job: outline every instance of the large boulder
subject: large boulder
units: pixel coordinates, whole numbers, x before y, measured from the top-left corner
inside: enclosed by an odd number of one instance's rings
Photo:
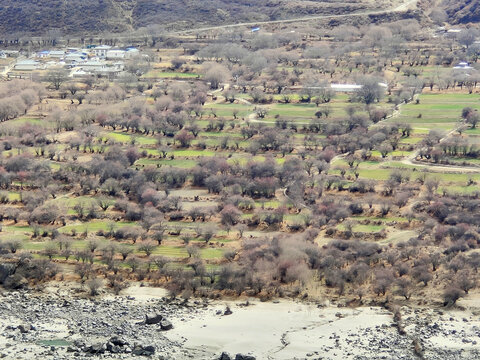
[[[172,329],[173,327],[172,323],[168,320],[164,318],[164,319],[161,320],[160,325],[162,330],[166,331]]]
[[[151,313],[146,315],[145,324],[151,325],[152,324],[157,324],[161,322],[163,318],[163,316],[159,314],[153,313]]]
[[[116,336],[113,337],[108,341],[114,345],[119,346],[123,346],[128,345],[127,341],[126,341],[123,339]]]
[[[147,346],[142,346],[138,345],[133,349],[132,353],[133,355],[144,356],[149,356],[154,355],[155,351],[155,347],[151,345]]]
[[[12,289],[15,290],[24,288],[28,286],[28,281],[26,278],[19,274],[14,274],[7,277],[4,282],[4,287],[8,289]]]
[[[106,350],[106,344],[100,343],[96,343],[86,348],[85,352],[93,354],[103,354]]]
[[[31,325],[22,324],[18,326],[17,329],[19,329],[21,333],[26,333],[30,331],[31,329],[32,331],[34,327]]]
[[[226,352],[222,352],[222,353],[219,358],[218,360],[232,360],[231,356],[227,353]]]
[[[117,338],[111,338],[113,339],[115,343],[114,343],[111,341],[107,342],[106,345],[106,351],[107,351],[114,354],[121,353],[124,351],[124,347],[122,346],[126,344],[126,342],[122,341]],[[123,345],[119,345],[122,344],[124,344]]]
[[[15,270],[15,265],[6,263],[8,264],[0,264],[0,284],[3,284],[8,276],[14,274]]]
[[[231,311],[230,307],[227,306],[224,312],[224,315],[229,315],[233,314],[232,309]]]
[[[250,355],[236,354],[235,359],[236,360],[256,360],[256,358],[255,357]]]

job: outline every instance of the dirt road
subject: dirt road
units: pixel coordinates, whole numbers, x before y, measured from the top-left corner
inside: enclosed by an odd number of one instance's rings
[[[378,15],[396,12],[403,12],[415,7],[418,1],[419,0],[409,0],[399,5],[389,9],[365,11],[364,12],[335,15],[325,15],[311,16],[281,20],[277,20],[254,22],[248,22],[224,25],[207,27],[171,32],[171,34],[186,34],[223,29],[227,29],[241,27],[250,27],[273,24],[291,23],[315,20],[332,19],[336,19],[354,16],[359,16]]]

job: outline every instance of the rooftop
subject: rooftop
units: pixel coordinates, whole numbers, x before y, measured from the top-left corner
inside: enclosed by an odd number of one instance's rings
[[[107,50],[111,49],[111,46],[105,45],[101,45],[96,47],[95,46],[94,50]]]
[[[23,60],[19,61],[18,60],[17,65],[31,65],[38,64],[39,62],[35,60],[27,59]]]

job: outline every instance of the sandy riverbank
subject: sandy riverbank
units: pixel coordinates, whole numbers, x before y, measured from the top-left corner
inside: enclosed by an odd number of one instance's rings
[[[480,323],[477,302],[470,299],[462,305],[466,309],[431,309],[402,307],[401,311],[406,334],[400,334],[394,325],[392,313],[380,307],[347,308],[281,299],[273,302],[261,302],[250,298],[248,307],[245,300],[205,302],[196,300],[171,302],[165,298],[166,292],[161,289],[133,285],[121,296],[106,295],[92,300],[75,294],[75,286],[69,287],[64,284],[52,284],[42,293],[24,292],[4,292],[0,298],[0,357],[8,359],[64,359],[83,358],[128,359],[147,348],[155,350],[149,357],[155,359],[218,359],[222,351],[234,356],[238,353],[252,355],[258,359],[415,359],[413,340],[417,339],[423,349],[425,359],[480,359]],[[149,325],[144,324],[145,314],[160,313],[172,323],[173,329],[163,332],[159,324]],[[113,338],[121,338],[126,344],[111,352]],[[232,314],[224,315],[227,305],[231,308]]]
[[[224,351],[232,354],[248,352],[260,359],[415,359],[413,339],[418,339],[423,346],[426,359],[479,359],[480,341],[480,319],[469,311],[439,311],[401,308],[408,335],[400,335],[394,326],[392,314],[383,308],[375,307],[346,308],[322,307],[290,301],[278,302],[255,303],[247,307],[231,306],[233,314],[227,316],[217,315],[217,311],[224,309],[221,305],[214,306],[194,319],[178,323],[166,336],[170,339],[180,342],[187,349],[205,349],[205,359],[211,359],[210,354],[218,354]]]

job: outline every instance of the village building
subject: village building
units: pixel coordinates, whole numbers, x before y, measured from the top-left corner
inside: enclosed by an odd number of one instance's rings
[[[45,50],[38,52],[36,55],[37,58],[46,58],[48,57],[50,52],[48,50]]]
[[[87,60],[88,58],[88,54],[84,52],[74,52],[66,54],[64,59],[67,64],[77,63],[81,63]]]
[[[49,57],[52,58],[56,58],[60,59],[64,57],[65,55],[65,51],[63,50],[51,50],[49,53]]]
[[[93,74],[89,72],[87,72],[83,70],[79,70],[77,71],[73,71],[70,76],[73,78],[80,79],[88,78],[89,77],[93,76]]]
[[[139,56],[140,52],[138,49],[134,48],[128,48],[126,49],[125,58],[128,59],[134,58],[138,56]]]
[[[8,57],[15,57],[15,58],[19,56],[20,54],[18,50],[3,50],[3,53]]]
[[[106,57],[107,53],[111,48],[111,46],[105,45],[101,45],[92,49],[92,51],[97,57],[104,58]]]
[[[90,60],[83,63],[80,66],[84,71],[89,72],[97,72],[105,70],[107,67],[107,66],[106,62],[102,61],[100,61]]]
[[[124,59],[126,55],[127,52],[125,50],[117,49],[111,49],[106,52],[106,58],[107,60],[111,60]]]
[[[104,61],[99,61],[91,60],[85,62],[78,65],[77,70],[72,73],[72,77],[84,77],[90,75],[95,75],[100,77],[104,77],[113,78],[119,75],[124,69],[124,62],[117,62],[112,64]]]
[[[22,60],[16,63],[14,67],[14,70],[21,71],[31,71],[36,70],[42,68],[43,65],[39,62],[35,60],[29,59],[25,60]]]
[[[459,62],[458,64],[453,67],[453,69],[462,70],[469,70],[474,68],[470,66],[468,62]]]

